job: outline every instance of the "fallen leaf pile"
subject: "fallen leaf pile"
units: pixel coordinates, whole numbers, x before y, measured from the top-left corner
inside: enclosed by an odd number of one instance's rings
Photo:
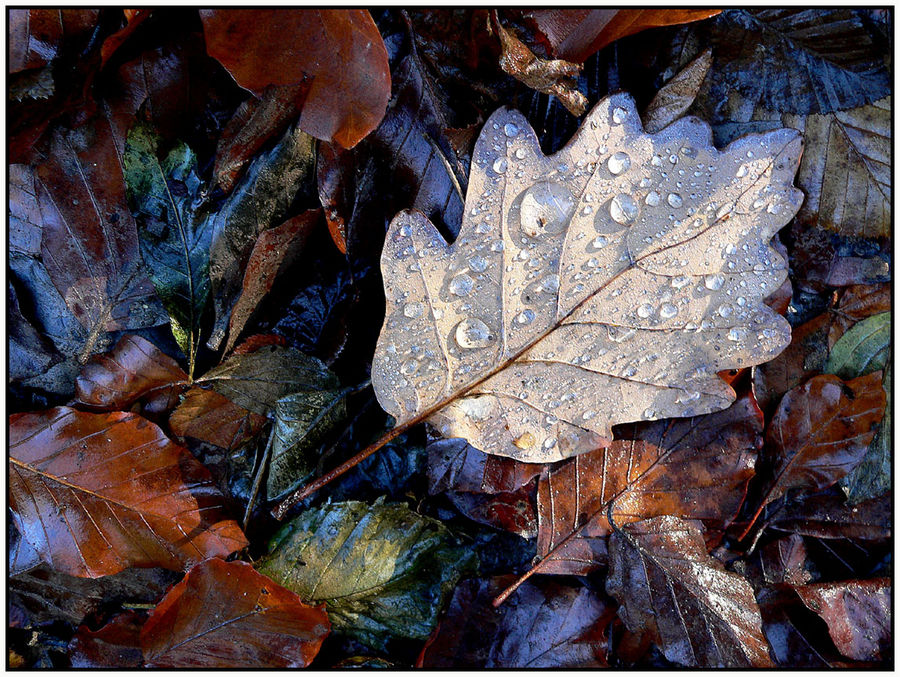
[[[103,9],[9,10],[8,469],[8,666],[32,668],[466,668],[892,667],[891,9],[566,10],[546,9]]]

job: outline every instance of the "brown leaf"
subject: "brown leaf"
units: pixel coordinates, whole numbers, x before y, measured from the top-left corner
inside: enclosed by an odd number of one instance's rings
[[[610,569],[606,590],[622,604],[619,612],[630,630],[646,629],[654,634],[667,659],[683,665],[698,667],[773,667],[762,631],[760,614],[751,585],[739,575],[725,570],[721,563],[707,554],[702,531],[696,523],[669,516],[661,516],[628,525],[613,534],[610,541]]]
[[[644,426],[629,426],[625,439],[549,468],[541,478],[538,488],[539,535],[537,549],[542,562],[535,567],[538,572],[584,575],[606,561],[606,548],[602,541],[612,530],[608,520],[608,509],[618,525],[662,515],[704,520],[712,526],[723,527],[737,514],[753,471],[756,455],[762,444],[763,417],[752,396],[745,395],[727,410],[701,417],[660,421]]]
[[[712,51],[708,48],[687,65],[673,77],[658,91],[645,110],[642,116],[646,132],[654,133],[658,132],[686,113],[693,103],[705,77],[712,64]]]
[[[224,515],[222,499],[207,470],[184,449],[172,443],[157,426],[134,414],[117,412],[101,414],[84,413],[65,406],[42,412],[19,414],[10,417],[10,504],[19,530],[45,561],[61,572],[92,578],[113,574],[132,566],[159,566],[176,570],[207,557],[227,555],[248,545],[237,524]]]
[[[152,284],[142,268],[135,225],[127,204],[118,148],[108,120],[97,118],[74,131],[59,129],[53,134],[46,155],[36,169],[37,195],[42,221],[42,259],[51,278],[70,310],[88,332],[88,338],[79,357],[82,363],[91,352],[101,332],[150,326],[163,322],[164,317]]]
[[[198,387],[193,387],[184,394],[181,404],[172,413],[168,423],[172,431],[180,438],[189,437],[210,443],[228,450],[235,449],[259,433],[267,421],[265,416],[248,411],[213,390],[208,390]]]
[[[837,341],[853,324],[873,315],[892,311],[892,302],[891,285],[887,284],[875,285],[866,285],[862,284],[848,287],[842,291],[838,305],[834,313],[833,323],[829,332],[829,348],[833,347]]]
[[[125,611],[94,632],[86,626],[80,626],[68,646],[68,650],[71,666],[75,668],[114,668],[123,669],[143,667],[143,657],[140,644],[140,632],[147,614],[132,611]]]
[[[779,587],[761,589],[757,597],[763,621],[763,629],[770,646],[771,654],[780,668],[826,668],[841,667],[839,654],[831,647],[827,632],[820,620],[802,604],[792,588]]]
[[[231,311],[228,334],[224,352],[229,353],[239,337],[245,325],[252,315],[257,306],[272,288],[278,277],[286,271],[302,251],[311,232],[319,221],[320,210],[316,209],[307,211],[288,220],[279,226],[262,232],[256,242],[244,270],[242,290]]]
[[[121,337],[113,349],[107,353],[93,356],[83,368],[76,381],[76,395],[79,402],[95,409],[108,411],[128,409],[137,400],[147,397],[161,397],[170,403],[187,381],[187,375],[174,360],[141,336],[127,334]]]
[[[62,46],[68,41],[85,37],[94,29],[99,17],[99,9],[49,9],[35,8],[33,9],[10,9],[8,17],[8,73],[12,74],[25,70],[44,66],[57,56]]]
[[[390,76],[387,52],[378,30],[368,11],[363,9],[341,10],[300,9],[284,10],[201,10],[208,52],[222,63],[241,86],[260,96],[268,85],[295,85],[308,82],[299,125],[303,130],[319,139],[336,142],[347,148],[352,147],[375,128],[381,120],[390,96]]]
[[[562,60],[546,60],[537,56],[522,42],[500,24],[499,19],[493,22],[501,42],[502,52],[499,63],[503,71],[515,78],[529,87],[543,93],[554,96],[575,116],[581,116],[587,108],[587,99],[578,89],[575,81],[581,69],[580,64]]]
[[[228,562],[212,559],[200,563],[190,570],[182,581],[173,587],[152,613],[141,631],[141,642],[148,667],[164,668],[242,668],[246,669],[306,667],[315,657],[331,628],[323,606],[315,607],[304,605],[296,594],[258,573],[246,562]]]
[[[469,579],[457,586],[444,619],[423,650],[417,665],[426,669],[445,668],[468,669],[503,668],[590,668],[608,667],[606,659],[607,641],[604,635],[613,616],[612,610],[602,598],[586,586],[572,587],[547,580],[527,583],[520,587],[508,603],[495,609],[489,601],[510,582],[509,576],[484,580]]]
[[[828,625],[830,635],[840,653],[856,661],[891,661],[892,633],[892,598],[890,577],[869,580],[811,584],[797,587],[796,591],[806,606],[824,619]]]
[[[152,9],[139,9],[135,10],[122,10],[126,21],[126,25],[105,39],[101,48],[101,67],[105,65],[119,47],[126,42],[134,32],[151,14]]]
[[[810,581],[811,574],[807,568],[807,550],[802,536],[798,534],[791,534],[790,536],[778,539],[765,545],[759,552],[759,561],[763,582],[768,585],[780,585],[785,584],[794,586],[806,584]]]
[[[846,502],[846,497],[840,489],[834,488],[829,491],[804,497],[801,501],[792,501],[780,508],[767,522],[772,528],[786,532],[826,539],[855,539],[869,541],[881,541],[891,537],[891,505],[881,498],[871,499],[852,506]]]
[[[833,375],[822,375],[814,377],[801,386],[790,391],[783,398],[769,425],[767,432],[767,446],[774,469],[773,479],[768,483],[760,509],[792,488],[822,489],[836,482],[852,470],[861,460],[873,438],[884,412],[886,397],[881,385],[881,372],[874,372],[846,382]]]
[[[564,59],[581,63],[595,52],[617,40],[650,28],[698,21],[718,14],[722,10],[696,9],[643,9],[635,10],[573,9],[565,10],[543,9],[528,11],[539,32],[549,44],[554,55]]]

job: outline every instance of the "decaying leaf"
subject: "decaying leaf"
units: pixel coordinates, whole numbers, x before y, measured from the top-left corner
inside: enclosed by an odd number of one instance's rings
[[[849,504],[843,491],[836,486],[827,491],[803,497],[801,501],[792,501],[780,508],[767,522],[776,530],[824,539],[850,539],[868,541],[878,541],[890,538],[891,529],[884,526],[890,524],[891,505],[880,498],[869,499],[854,505]]]
[[[424,640],[433,629],[439,612],[460,576],[474,567],[474,553],[453,543],[449,532],[440,522],[417,514],[402,504],[386,504],[379,502],[372,506],[353,501],[325,505],[306,511],[281,529],[271,543],[271,554],[259,564],[259,570],[294,591],[307,603],[326,603],[328,614],[335,630],[348,634],[373,647],[381,646],[389,635]]]
[[[96,26],[100,12],[96,9],[53,9],[35,8],[33,9],[11,9],[8,15],[8,72],[12,74],[28,69],[39,68],[47,64],[56,57],[66,42],[85,37]]]
[[[691,107],[708,72],[712,63],[712,51],[707,49],[687,65],[667,82],[657,93],[646,108],[642,117],[645,131],[652,133],[658,132],[679,118]]]
[[[697,415],[726,408],[734,399],[733,391],[716,376],[716,371],[759,364],[779,353],[789,342],[788,323],[761,302],[786,279],[786,261],[768,245],[774,233],[797,211],[802,195],[790,185],[801,153],[799,135],[790,129],[743,137],[721,152],[712,147],[708,125],[685,117],[656,135],[643,134],[633,100],[623,93],[601,100],[571,142],[555,156],[545,157],[522,115],[502,108],[489,119],[475,147],[462,230],[450,246],[420,213],[402,212],[391,223],[381,258],[388,310],[373,362],[372,379],[380,404],[401,423],[427,418],[447,437],[464,437],[481,450],[533,462],[551,462],[597,448],[613,438],[609,426],[621,422]]]
[[[95,631],[84,625],[80,626],[69,644],[68,649],[72,667],[77,668],[115,668],[122,669],[143,667],[143,656],[140,645],[140,631],[146,616],[134,611],[128,611],[114,617],[111,621]]]
[[[885,411],[880,428],[868,449],[863,459],[845,479],[849,503],[855,504],[882,496],[891,490],[892,482],[893,437],[892,432],[892,364],[885,371],[882,384],[886,397]]]
[[[261,431],[267,420],[266,416],[252,412],[236,404],[216,391],[193,387],[185,393],[181,402],[170,416],[169,425],[173,433],[182,438],[188,437],[208,442],[227,450],[236,449]]]
[[[630,630],[645,628],[655,636],[668,659],[679,664],[698,667],[771,667],[772,663],[762,631],[760,614],[751,585],[739,575],[725,570],[722,564],[707,554],[702,531],[695,523],[664,515],[628,525],[610,537],[610,571],[607,581],[607,591],[621,603],[620,613]]]
[[[806,606],[821,616],[826,622],[832,639],[840,652],[850,658],[862,661],[881,661],[883,654],[890,653],[892,641],[891,579],[883,578],[870,580],[829,583],[820,583],[796,587],[797,592]]]
[[[151,614],[141,631],[141,643],[148,667],[187,668],[294,668],[309,666],[331,628],[324,609],[304,605],[294,593],[257,572],[246,562],[227,562],[211,559],[200,563],[190,570],[182,581],[173,587]]]
[[[10,505],[19,530],[45,561],[61,572],[91,578],[113,574],[132,566],[160,566],[175,570],[208,557],[223,557],[248,545],[236,522],[226,517],[221,494],[215,489],[209,472],[184,449],[172,443],[156,425],[130,413],[87,414],[64,406],[38,413],[17,414],[10,418]]]

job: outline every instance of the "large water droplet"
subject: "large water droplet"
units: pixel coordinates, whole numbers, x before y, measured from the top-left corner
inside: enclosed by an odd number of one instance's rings
[[[575,201],[570,191],[561,184],[547,182],[540,182],[526,190],[521,202],[520,211],[520,221],[522,229],[526,234],[532,237],[538,237],[543,231],[555,234],[563,232],[566,228],[575,206]]]
[[[645,199],[645,203],[650,206],[655,206],[659,205],[661,198],[660,194],[656,191],[652,191],[647,194]]]
[[[514,154],[516,158],[520,160],[524,160],[527,155],[527,151],[523,148],[517,148]]]
[[[592,243],[593,247],[597,249],[601,249],[607,246],[608,240],[606,237],[601,235],[595,238]]]
[[[748,329],[741,327],[732,327],[728,334],[728,339],[735,342],[740,341],[746,338],[748,334]]]
[[[512,123],[508,123],[504,125],[504,132],[507,137],[515,137],[519,132],[519,127]]]
[[[560,285],[560,277],[556,274],[550,274],[542,279],[541,286],[544,291],[551,293],[555,293],[559,291]]]
[[[645,303],[638,307],[636,312],[639,317],[644,318],[649,318],[653,313],[654,309],[652,305],[648,303]]]
[[[631,159],[627,153],[620,151],[612,155],[607,162],[607,166],[610,172],[614,175],[619,175],[628,170],[631,165]]]
[[[613,198],[610,203],[610,214],[613,220],[619,224],[626,225],[633,223],[637,218],[639,210],[638,206],[634,199],[629,195],[624,193],[620,193]]]
[[[477,318],[467,318],[459,323],[455,330],[455,336],[457,344],[462,348],[466,349],[483,348],[488,346],[496,339],[487,325],[481,320]]]
[[[508,167],[508,163],[505,157],[498,157],[494,162],[492,166],[493,171],[499,174],[504,174]]]
[[[674,208],[678,208],[682,206],[683,202],[682,198],[679,194],[675,193],[670,193],[667,198],[667,202],[670,206]]]
[[[704,284],[706,288],[715,291],[721,289],[724,284],[725,279],[723,275],[719,274],[712,274],[706,276],[704,280]]]
[[[718,309],[718,313],[721,317],[726,318],[730,316],[733,312],[733,305],[726,303],[721,305],[720,305]]]
[[[660,316],[665,319],[669,319],[675,316],[678,312],[677,308],[674,304],[670,303],[664,303],[660,309]]]
[[[471,270],[475,272],[482,272],[486,269],[488,264],[487,260],[483,257],[479,256],[472,256],[468,261],[468,265]]]
[[[406,317],[412,319],[416,318],[421,317],[424,311],[424,305],[419,302],[411,302],[404,305],[403,312]]]
[[[449,291],[453,294],[459,296],[466,296],[471,292],[474,286],[474,282],[471,277],[465,274],[461,274],[454,277],[449,284]]]
[[[526,325],[531,323],[535,319],[535,314],[533,310],[529,309],[526,309],[517,315],[515,319],[516,323],[522,325]]]
[[[622,124],[627,119],[628,115],[628,111],[621,107],[616,107],[613,111],[612,115],[612,119],[615,124]]]
[[[673,288],[680,289],[690,284],[691,280],[688,276],[680,275],[673,278],[672,277],[671,284]]]
[[[400,372],[405,375],[410,375],[414,374],[417,370],[419,365],[417,360],[412,358],[406,360],[401,364],[400,368]]]

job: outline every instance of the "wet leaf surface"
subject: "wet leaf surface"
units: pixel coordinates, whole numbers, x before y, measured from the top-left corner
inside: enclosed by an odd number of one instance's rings
[[[148,667],[165,668],[240,668],[249,669],[265,667],[295,668],[308,666],[317,653],[331,627],[325,610],[303,604],[295,594],[255,571],[249,564],[211,559],[198,564],[174,587],[151,613],[141,631],[140,640]]]
[[[62,45],[66,42],[86,37],[94,28],[97,23],[99,10],[93,9],[12,9],[9,14],[8,72],[12,74],[23,70],[43,67],[57,56]]]
[[[770,521],[773,529],[826,539],[836,539],[845,538],[876,541],[882,540],[890,537],[891,530],[884,527],[889,523],[890,507],[884,500],[870,499],[852,506],[847,504],[846,497],[840,489],[834,488],[825,492],[804,497],[798,501],[790,502],[775,513]]]
[[[80,627],[68,646],[72,668],[138,668],[143,666],[143,656],[140,644],[140,632],[147,614],[129,611],[115,617],[107,624],[95,631],[86,626]]]
[[[221,495],[214,489],[208,472],[185,450],[171,443],[157,426],[131,413],[87,414],[63,406],[45,412],[13,415],[10,420],[10,504],[17,526],[45,562],[61,572],[91,578],[117,573],[131,566],[161,566],[175,570],[209,556],[226,556],[248,544],[236,523],[224,515]]]
[[[236,449],[261,431],[267,420],[265,416],[245,409],[215,391],[192,386],[184,395],[181,402],[173,412],[169,420],[169,426],[176,435],[183,438],[188,437],[208,442],[227,450]]]
[[[493,608],[490,600],[512,581],[508,576],[489,579],[468,579],[457,586],[445,616],[436,633],[426,645],[418,665],[426,669],[547,668],[607,668],[605,630],[613,615],[610,605],[597,593],[586,587],[572,587],[548,580],[525,583],[501,608]]]
[[[438,613],[459,577],[474,568],[475,558],[471,552],[453,543],[450,533],[440,522],[414,513],[404,505],[377,503],[373,506],[352,501],[322,506],[305,512],[283,527],[270,544],[271,554],[259,564],[259,570],[294,591],[307,603],[324,603],[335,632],[345,633],[370,646],[380,647],[392,636],[424,640],[434,628]]]
[[[607,591],[622,605],[619,612],[629,629],[647,628],[656,636],[667,659],[682,665],[700,667],[772,667],[772,663],[761,627],[760,613],[750,584],[740,576],[727,570],[707,553],[701,529],[695,523],[665,516],[630,524],[614,534],[610,542],[610,573],[607,579]]]
[[[625,95],[602,100],[567,147],[551,158],[544,157],[521,116],[511,111],[498,111],[486,125],[475,150],[465,219],[458,241],[448,247],[429,221],[414,212],[402,213],[391,223],[382,257],[387,303],[386,319],[373,362],[372,380],[381,405],[401,422],[428,417],[446,437],[466,437],[476,448],[526,461],[548,462],[585,452],[611,439],[610,425],[620,422],[702,414],[726,407],[734,397],[713,371],[760,363],[779,353],[788,342],[787,324],[760,302],[785,280],[784,261],[765,244],[797,207],[800,195],[790,184],[800,147],[793,131],[746,138],[721,153],[709,147],[704,125],[686,119],[655,136],[643,136],[633,102]],[[661,166],[672,161],[688,167],[717,163],[718,184],[705,198],[668,183]],[[687,209],[705,209],[706,218],[662,223],[655,216],[680,215]],[[633,193],[617,192],[624,181],[638,189]],[[659,352],[660,340],[670,340],[668,351]]]
[[[390,76],[386,51],[379,32],[366,9],[330,10],[311,9],[287,12],[279,10],[220,10],[201,10],[208,52],[226,67],[240,85],[260,95],[267,86],[307,83],[299,125],[304,131],[322,140],[334,141],[348,148],[355,145],[379,124],[390,96]]]

